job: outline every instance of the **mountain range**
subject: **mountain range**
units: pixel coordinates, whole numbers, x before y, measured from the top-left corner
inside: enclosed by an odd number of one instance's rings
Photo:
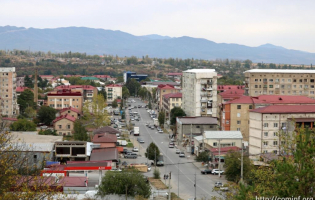
[[[0,26],[0,49],[11,49],[28,50],[29,48],[33,51],[49,51],[57,53],[72,51],[73,52],[85,52],[88,54],[107,54],[123,56],[134,56],[141,57],[147,55],[151,57],[166,58],[172,57],[175,58],[188,58],[214,60],[215,59],[235,59],[244,60],[249,59],[254,62],[296,64],[304,64],[308,65],[315,62],[315,53],[311,53],[297,50],[292,50],[270,44],[266,44],[256,47],[251,47],[238,44],[216,43],[212,41],[200,38],[186,37],[188,36],[178,37],[161,36],[156,34],[141,36],[136,36],[125,32],[109,30],[80,27],[71,27],[48,29],[43,29],[29,28],[10,26]]]

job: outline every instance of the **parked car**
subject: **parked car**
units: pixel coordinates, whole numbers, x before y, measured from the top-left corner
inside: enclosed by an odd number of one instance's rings
[[[144,143],[144,140],[140,138],[137,138],[137,141],[140,143]]]
[[[136,159],[138,155],[135,153],[129,153],[125,155],[124,158],[132,158]]]
[[[126,154],[129,150],[125,148],[124,148],[122,152],[124,154]]]
[[[179,157],[185,157],[185,153],[184,152],[180,152],[179,155]]]
[[[222,187],[223,187],[223,186],[222,182],[216,182],[215,185],[215,187],[219,188]]]
[[[153,125],[150,127],[153,131],[155,129],[154,125]]]
[[[150,124],[146,122],[146,124],[144,125],[149,126]]]
[[[170,143],[169,144],[169,148],[174,148],[175,144],[172,142]]]
[[[225,172],[222,170],[217,169],[213,169],[211,173],[215,175],[220,174],[218,173],[222,174]]]
[[[203,169],[205,170],[201,170],[201,174],[211,174],[212,170],[210,169]]]
[[[179,148],[178,150],[177,148],[175,152],[177,153],[175,154],[177,154],[181,153],[180,152]]]
[[[141,105],[138,105],[138,108],[141,108]]]
[[[137,108],[137,106],[134,106],[134,108]]]
[[[138,152],[139,151],[138,148],[135,147],[131,150],[134,152]]]
[[[129,120],[133,121],[136,119],[132,118]]]
[[[116,168],[114,169],[109,170],[112,171],[121,172],[123,170],[119,169]]]
[[[162,129],[159,129],[158,132],[160,133],[164,133]]]

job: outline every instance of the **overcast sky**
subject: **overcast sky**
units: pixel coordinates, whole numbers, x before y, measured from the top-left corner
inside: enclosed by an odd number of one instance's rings
[[[174,37],[187,36],[203,38],[219,43],[235,43],[250,46],[258,46],[267,43],[269,43],[291,49],[301,50],[315,53],[315,0],[197,0],[84,0],[0,0],[0,26],[10,25],[12,26],[42,28],[50,28],[74,26],[80,26],[124,31],[136,35],[158,34]]]

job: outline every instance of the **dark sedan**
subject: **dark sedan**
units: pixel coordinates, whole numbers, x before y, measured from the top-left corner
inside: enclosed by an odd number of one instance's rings
[[[203,169],[205,170],[201,170],[201,174],[211,174],[212,170],[208,169]]]

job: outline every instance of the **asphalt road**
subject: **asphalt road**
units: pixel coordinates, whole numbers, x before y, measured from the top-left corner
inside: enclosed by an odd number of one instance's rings
[[[165,167],[158,167],[160,171],[162,177],[166,174],[171,173],[171,192],[178,194],[181,198],[186,199],[195,197],[195,189],[194,185],[196,180],[197,186],[196,191],[196,195],[198,199],[203,198],[209,198],[212,196],[219,196],[218,192],[213,192],[214,183],[221,180],[218,177],[213,175],[201,175],[200,170],[191,162],[195,162],[194,160],[188,158],[189,154],[186,153],[186,158],[180,158],[175,152],[176,148],[168,148],[169,140],[169,135],[165,133],[158,133],[156,129],[152,130],[145,125],[147,122],[153,125],[153,121],[145,108],[133,108],[130,112],[138,112],[141,118],[139,122],[135,121],[135,126],[138,126],[140,129],[140,137],[146,142],[142,144],[137,143],[136,138],[138,137],[131,136],[131,139],[134,143],[136,147],[140,148],[139,154],[142,156],[134,160],[128,159],[129,162],[138,162],[138,163],[146,161],[146,158],[144,158],[144,152],[148,145],[153,142],[159,147],[160,151],[164,156]],[[133,103],[129,103],[132,107],[140,105],[146,105],[138,99],[133,99],[137,102]],[[127,108],[126,120],[129,120],[129,112]],[[152,171],[145,174],[151,175],[154,168],[152,168]],[[134,98],[130,98],[130,100]]]

